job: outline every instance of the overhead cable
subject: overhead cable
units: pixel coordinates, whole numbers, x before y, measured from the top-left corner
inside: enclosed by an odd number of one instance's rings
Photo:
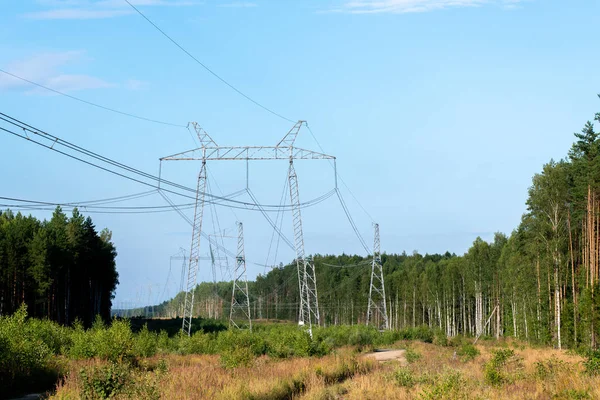
[[[188,56],[208,72],[231,89],[252,103],[266,111],[288,122],[294,123],[294,121],[274,111],[255,100],[238,89],[215,72],[193,55],[171,37],[137,8],[129,0],[123,0],[165,37]]]
[[[43,85],[22,77],[15,74],[2,69],[0,69],[0,73],[1,72],[12,77],[49,91],[83,103],[89,105],[108,111],[126,116],[137,119],[159,124],[176,127],[183,128],[187,127],[184,125],[162,121],[149,118],[122,111],[85,100],[80,98],[51,88]]]

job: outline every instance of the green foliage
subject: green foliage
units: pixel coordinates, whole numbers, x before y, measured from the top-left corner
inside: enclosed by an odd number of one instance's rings
[[[308,333],[304,331],[296,329],[285,329],[281,330],[271,330],[268,334],[267,338],[268,348],[267,352],[270,356],[278,358],[286,358],[295,356],[304,357],[314,354],[316,352],[316,348],[312,342]]]
[[[220,362],[223,367],[229,369],[240,367],[247,367],[251,366],[255,359],[255,355],[250,348],[242,347],[235,347],[234,348],[230,348],[221,351]]]
[[[85,326],[89,326],[97,312],[107,321],[110,316],[111,300],[119,280],[115,265],[116,250],[107,233],[99,235],[91,219],[83,217],[76,208],[69,219],[58,206],[49,221],[40,221],[31,216],[25,217],[20,213],[0,212],[0,308],[3,314],[12,314],[22,302],[27,304],[29,314],[34,317],[50,319],[65,324],[72,324],[78,317]]]
[[[181,354],[211,354],[215,353],[217,344],[214,335],[208,334],[200,331],[195,333],[191,336],[189,336],[180,332],[175,338],[177,345],[177,351]]]
[[[421,359],[422,355],[411,347],[408,347],[405,352],[405,356],[408,363],[413,363]]]
[[[134,342],[134,337],[128,321],[122,320],[113,320],[110,326],[106,327],[101,319],[98,317],[90,330],[84,330],[80,323],[76,325],[72,334],[72,345],[68,352],[71,357],[79,359],[83,359],[96,357],[114,362],[130,361],[135,357]]]
[[[128,382],[131,380],[131,373],[130,369],[127,365],[118,363],[111,362],[105,365],[82,368],[79,372],[81,380],[82,390],[81,394],[83,398],[87,400],[106,399],[114,397],[124,391]]]
[[[459,347],[458,351],[457,349],[457,354],[461,359],[464,362],[472,361],[475,358],[480,355],[480,353],[478,349],[473,345],[469,343],[466,343]]]
[[[134,342],[134,354],[139,357],[150,357],[156,354],[158,350],[158,334],[148,331],[147,325],[144,325],[142,329],[138,333],[135,337]]]
[[[586,358],[583,363],[585,370],[586,374],[593,376],[600,375],[600,350],[596,350],[594,351],[589,351]]]
[[[45,389],[57,379],[59,372],[53,363],[51,358],[63,344],[68,342],[62,329],[49,321],[37,321],[27,318],[27,307],[23,305],[11,316],[0,316],[0,386],[7,395],[25,389],[31,390],[38,388]]]
[[[453,399],[468,399],[468,391],[465,390],[465,385],[466,381],[459,371],[447,371],[437,376],[432,386],[424,388],[420,398],[426,400]]]
[[[535,362],[535,374],[538,379],[544,380],[555,377],[557,373],[569,370],[569,365],[565,362],[553,356],[552,358],[545,360],[540,360]]]
[[[509,382],[509,375],[503,370],[511,358],[515,356],[514,350],[510,349],[497,349],[492,352],[493,355],[491,360],[484,365],[484,378],[486,383],[493,386],[498,386],[503,384]]]
[[[401,367],[394,371],[393,377],[396,384],[402,387],[411,388],[417,383],[417,380],[413,374],[411,370],[405,367]]]

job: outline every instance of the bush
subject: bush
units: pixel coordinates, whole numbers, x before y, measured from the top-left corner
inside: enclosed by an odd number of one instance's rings
[[[493,356],[491,360],[486,363],[484,367],[484,378],[487,384],[495,386],[498,386],[503,384],[509,382],[509,378],[503,369],[511,358],[515,356],[514,350],[510,349],[498,349],[492,352]]]
[[[395,381],[397,385],[408,388],[412,388],[415,384],[416,380],[411,370],[407,368],[400,368],[395,371],[393,376]]]
[[[535,361],[535,374],[538,379],[544,380],[550,377],[554,377],[558,373],[563,371],[567,371],[570,369],[567,363],[553,356],[552,358],[545,360]]]
[[[297,356],[302,357],[313,355],[319,348],[315,342],[314,345],[308,333],[304,331],[296,329],[291,330],[284,330],[283,332],[275,330],[271,330],[267,338],[267,354],[273,357],[280,358],[285,358]]]
[[[413,363],[417,361],[422,357],[420,353],[419,353],[410,347],[406,349],[405,354],[406,359],[408,363]]]
[[[135,337],[133,351],[136,356],[143,357],[151,357],[157,353],[158,345],[158,334],[148,331],[147,325],[144,325],[140,331]]]
[[[131,372],[126,365],[112,362],[106,365],[83,368],[79,372],[81,383],[81,394],[83,399],[105,399],[114,397],[123,392],[127,384],[131,379]]]
[[[588,353],[586,358],[583,363],[585,370],[586,374],[593,376],[600,375],[600,350],[595,350]]]
[[[422,398],[427,400],[448,399],[468,398],[468,393],[464,387],[466,382],[462,375],[459,371],[447,371],[436,379],[432,387],[423,389]]]
[[[463,362],[467,362],[472,360],[480,354],[479,350],[473,345],[469,343],[465,344],[463,344],[457,351],[457,355],[460,357]]]
[[[72,336],[72,345],[68,352],[71,357],[79,359],[84,359],[96,357],[113,362],[120,362],[133,360],[135,356],[134,347],[134,338],[128,321],[124,320],[113,320],[111,326],[107,328],[104,324],[100,317],[97,317],[91,329],[86,332],[80,324],[76,324]]]
[[[176,339],[177,347],[177,352],[181,354],[214,354],[216,350],[216,342],[212,334],[206,334],[202,331],[198,331],[191,336],[188,336],[180,332]]]
[[[238,348],[229,349],[222,352],[220,357],[220,361],[223,368],[230,369],[240,367],[247,367],[251,366],[254,360],[255,356],[251,349],[246,347],[236,347]]]
[[[0,317],[0,387],[2,387],[2,395],[8,395],[25,389],[30,390],[46,390],[54,383],[58,376],[58,370],[52,363],[51,358],[55,349],[62,346],[63,334],[59,326],[49,321],[37,321],[27,318],[26,306],[22,305],[12,316]],[[50,341],[50,347],[45,341]]]

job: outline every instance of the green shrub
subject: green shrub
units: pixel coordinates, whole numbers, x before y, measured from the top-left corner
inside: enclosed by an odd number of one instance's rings
[[[540,360],[535,362],[535,374],[538,379],[544,380],[548,378],[552,378],[558,373],[562,371],[568,371],[569,367],[567,363],[553,356],[549,359],[545,360]]]
[[[134,338],[128,321],[124,320],[113,320],[111,326],[107,328],[98,316],[91,329],[86,331],[80,324],[75,324],[73,332],[71,336],[72,340],[72,344],[68,352],[71,357],[79,359],[84,359],[96,357],[115,362],[131,361],[135,358],[134,345]]]
[[[432,386],[424,389],[421,397],[426,400],[449,399],[457,399],[468,398],[468,393],[464,388],[466,381],[459,371],[448,371],[437,377]]]
[[[433,338],[432,343],[439,346],[444,346],[444,347],[449,345],[448,337],[447,337],[445,332],[444,331],[440,329],[436,329],[433,334]]]
[[[55,382],[58,376],[58,371],[51,361],[54,349],[61,346],[62,340],[60,328],[52,326],[53,322],[28,319],[26,308],[23,304],[12,316],[0,316],[0,385],[4,396],[24,390],[49,389],[49,385]],[[50,346],[43,341],[49,338]]]
[[[273,357],[282,358],[294,357],[295,356],[304,357],[312,355],[318,348],[318,346],[314,346],[308,333],[305,331],[297,329],[287,329],[280,332],[275,330],[270,331],[266,339],[267,345],[267,354]]]
[[[393,378],[397,385],[408,388],[412,388],[415,384],[416,380],[411,370],[407,368],[403,367],[398,369],[394,372]]]
[[[125,391],[126,386],[131,379],[131,371],[127,365],[111,362],[106,365],[83,368],[79,372],[81,383],[81,398],[90,400],[111,398]]]
[[[222,351],[220,358],[220,361],[223,368],[230,369],[240,367],[247,367],[251,366],[254,360],[255,356],[251,349],[246,347],[237,347]]]
[[[510,349],[497,349],[492,352],[493,355],[491,360],[484,365],[484,378],[487,384],[494,386],[498,386],[503,384],[509,382],[509,377],[503,370],[509,360],[515,356],[514,350]]]
[[[407,362],[412,363],[413,363],[421,359],[422,355],[410,347],[408,347],[405,352],[405,355]]]
[[[157,353],[158,345],[158,334],[148,331],[147,325],[144,325],[138,334],[134,338],[134,346],[133,351],[136,356],[143,357],[151,357]]]
[[[478,349],[473,345],[469,343],[465,344],[463,344],[457,351],[457,355],[460,357],[463,362],[467,362],[472,360],[478,356],[480,355],[480,353]]]
[[[596,351],[591,351],[587,354],[586,358],[583,363],[585,369],[585,373],[592,376],[600,375],[600,350],[594,350]]]

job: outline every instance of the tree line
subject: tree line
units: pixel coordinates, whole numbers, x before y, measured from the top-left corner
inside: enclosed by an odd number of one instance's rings
[[[444,254],[382,254],[384,269],[389,319],[393,328],[403,328],[424,325],[441,329],[449,336],[464,334],[472,335],[511,336],[534,342],[551,344],[558,348],[583,346],[597,349],[600,332],[600,132],[596,132],[592,121],[588,121],[581,132],[575,134],[575,140],[564,159],[557,161],[551,160],[533,177],[526,204],[527,208],[519,224],[509,236],[498,232],[489,243],[478,237],[464,255]],[[321,324],[361,324],[365,321],[370,278],[369,258],[346,255],[315,255]],[[249,284],[253,319],[297,319],[299,300],[296,268],[294,263],[274,269]],[[206,317],[227,317],[231,294],[231,284],[222,282],[218,284],[202,283],[196,289],[196,313]],[[174,298],[156,307],[158,315],[181,315],[183,292]],[[594,120],[600,122],[600,112]]]
[[[61,209],[57,207],[50,220],[41,221],[33,217],[10,211],[0,212],[0,315],[9,315],[16,311],[22,303],[26,304],[30,316],[50,319],[62,324],[70,324],[77,319],[88,327],[97,315],[109,320],[111,304],[118,281],[118,275],[115,262],[116,250],[111,240],[112,233],[107,228],[98,233],[90,217],[85,218],[76,208],[69,219]]]

